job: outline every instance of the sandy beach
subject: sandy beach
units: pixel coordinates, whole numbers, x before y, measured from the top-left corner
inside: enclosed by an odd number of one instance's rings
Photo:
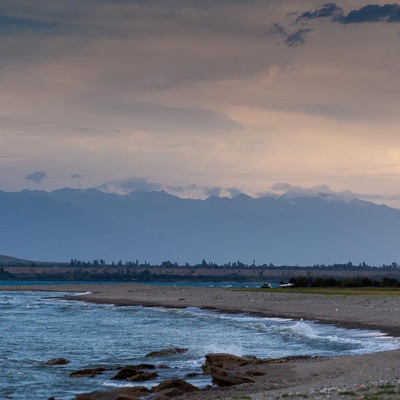
[[[29,291],[72,292],[66,299],[120,305],[133,305],[179,307],[196,307],[236,313],[248,313],[271,317],[311,320],[346,327],[379,330],[389,335],[400,337],[400,297],[370,295],[372,296],[321,295],[288,293],[280,293],[265,291],[246,291],[217,288],[179,287],[129,284],[111,284],[97,285],[83,284],[81,285],[60,285],[13,287],[1,287],[0,290]],[[257,400],[275,398],[319,398],[323,399],[364,398],[400,398],[400,350],[363,355],[299,360],[265,366],[267,376],[260,376],[255,383],[236,386],[228,389],[214,389],[183,396],[182,399],[250,399]],[[76,292],[85,294],[75,296]]]

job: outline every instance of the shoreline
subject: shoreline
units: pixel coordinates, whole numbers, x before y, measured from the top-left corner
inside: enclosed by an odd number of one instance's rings
[[[267,292],[268,290],[255,292],[242,290],[219,288],[160,286],[122,283],[122,284],[104,284],[8,286],[0,286],[0,291],[31,291],[72,293],[63,298],[67,300],[119,305],[139,305],[151,307],[158,306],[178,308],[195,307],[214,310],[226,313],[242,313],[274,318],[302,319],[354,329],[378,330],[392,336],[400,337],[400,297],[392,296],[369,296],[323,295]],[[400,390],[400,349],[385,352],[346,356],[331,357],[306,361],[296,361],[269,368],[267,375],[259,379],[255,383],[236,386],[226,389],[219,388],[201,392],[195,395],[188,394],[181,397],[183,399],[231,399],[240,394],[252,400],[275,398],[290,393],[300,393],[312,398],[347,398],[338,390],[350,386],[359,388],[366,385],[373,387],[379,386],[379,382],[397,382]],[[319,388],[332,388],[328,396],[314,392]]]
[[[83,301],[101,304],[112,304],[118,306],[137,306],[178,308],[193,307],[229,313],[244,313],[262,317],[311,320],[319,323],[335,325],[345,328],[352,329],[378,330],[388,335],[400,337],[400,296],[355,295],[327,295],[268,292],[268,289],[256,292],[238,289],[226,288],[182,286],[163,286],[128,283],[119,284],[63,284],[16,286],[0,286],[0,291],[30,291],[75,293],[64,297],[67,300]],[[87,293],[91,294],[76,295],[76,293]]]

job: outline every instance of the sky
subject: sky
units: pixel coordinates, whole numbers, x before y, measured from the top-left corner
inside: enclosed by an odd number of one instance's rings
[[[30,189],[52,190],[64,187],[82,188],[95,187],[105,191],[124,193],[134,190],[165,190],[180,197],[234,196],[240,193],[257,196],[289,192],[308,195],[323,191],[337,196],[354,197],[400,208],[400,4],[381,1],[344,0],[332,3],[304,0],[24,0],[0,1],[0,190],[15,191]]]

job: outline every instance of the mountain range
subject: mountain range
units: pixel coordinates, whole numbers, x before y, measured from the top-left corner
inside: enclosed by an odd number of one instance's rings
[[[314,197],[290,198],[286,196],[253,198],[243,194],[230,198],[210,197],[204,200],[184,199],[169,194],[163,191],[145,192],[135,191],[125,195],[104,192],[94,189],[75,189],[65,188],[50,192],[25,190],[18,192],[0,192],[0,254],[8,254],[30,260],[59,261],[103,259],[107,262],[130,261],[157,263],[168,260],[175,262],[196,264],[204,260],[221,264],[239,260],[247,264],[302,265],[327,264],[350,262],[378,265],[400,262],[400,210],[359,200],[344,201],[322,193]]]

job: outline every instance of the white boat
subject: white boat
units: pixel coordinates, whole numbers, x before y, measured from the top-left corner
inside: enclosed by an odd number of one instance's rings
[[[277,286],[280,288],[289,288],[294,286],[294,284],[292,283],[286,282],[282,282]]]

